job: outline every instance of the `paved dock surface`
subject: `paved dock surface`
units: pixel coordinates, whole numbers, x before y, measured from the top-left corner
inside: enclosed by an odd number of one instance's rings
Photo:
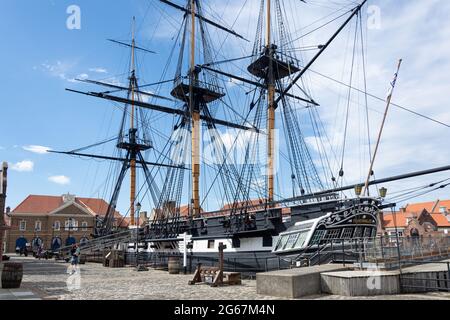
[[[42,300],[37,293],[32,291],[25,288],[13,289],[1,289],[0,287],[0,301],[3,300]]]
[[[430,264],[419,265],[403,268],[402,271],[404,273],[426,272],[434,272],[447,271],[448,269],[447,263],[450,263],[450,259],[441,262],[429,263]]]
[[[193,275],[169,275],[168,272],[153,270],[146,272],[137,272],[132,268],[125,268],[117,269],[105,268],[99,264],[89,263],[81,266],[79,281],[77,284],[77,278],[67,273],[70,264],[51,260],[38,260],[30,257],[26,258],[12,257],[13,261],[22,262],[24,266],[24,275],[21,289],[14,291],[0,289],[0,299],[7,300],[33,299],[82,300],[229,300],[274,300],[278,298],[260,295],[256,294],[256,280],[244,280],[242,286],[229,286],[214,288],[204,285],[189,286],[188,281],[192,279]],[[305,299],[330,300],[366,299],[387,300],[407,300],[418,299],[423,300],[450,299],[450,293],[434,293],[428,294],[369,297],[360,297],[354,298],[330,295],[321,295],[308,297]]]

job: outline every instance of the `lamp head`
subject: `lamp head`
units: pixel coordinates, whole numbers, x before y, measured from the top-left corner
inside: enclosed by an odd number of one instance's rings
[[[380,196],[381,198],[385,198],[387,194],[387,190],[388,191],[385,187],[382,187],[379,191]]]
[[[360,197],[359,196],[361,195],[362,191],[362,185],[358,185],[356,186],[355,187],[355,192],[356,196]]]

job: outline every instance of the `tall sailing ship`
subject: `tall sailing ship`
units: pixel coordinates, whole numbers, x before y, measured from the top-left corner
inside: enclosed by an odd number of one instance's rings
[[[333,23],[340,24],[322,44],[298,47],[299,40],[305,35],[293,35],[286,17],[291,5],[297,10],[310,5],[305,1],[260,0],[253,50],[239,57],[224,57],[221,50],[228,42],[249,41],[222,22],[213,20],[207,1],[188,0],[182,5],[172,1],[160,0],[167,10],[177,10],[182,20],[161,79],[153,84],[139,84],[136,56],[140,53],[151,55],[152,51],[137,45],[134,30],[130,42],[111,40],[130,49],[131,55],[127,86],[100,81],[79,80],[91,84],[108,87],[108,91],[70,91],[118,103],[124,107],[118,136],[106,142],[115,141],[117,154],[112,157],[81,153],[86,148],[60,153],[109,160],[120,164],[113,188],[108,214],[95,226],[95,236],[101,238],[114,234],[113,219],[122,185],[129,170],[131,186],[129,216],[139,232],[122,241],[131,243],[131,250],[138,250],[136,242],[141,243],[141,258],[153,260],[172,255],[185,255],[195,262],[208,262],[216,260],[219,243],[225,244],[226,267],[239,265],[241,269],[262,270],[268,258],[279,256],[295,256],[335,239],[347,240],[376,237],[379,211],[385,208],[382,195],[370,196],[370,185],[377,184],[371,168],[368,181],[353,185],[345,185],[344,155],[349,132],[349,117],[356,56],[362,51],[360,63],[365,66],[364,50],[357,50],[364,42],[362,11],[367,1],[356,5],[351,1],[331,5],[333,12],[313,23],[314,28],[310,34]],[[314,98],[307,76],[311,68],[345,30],[350,31],[352,42],[349,91],[347,100],[342,151],[338,156],[329,139],[319,113],[320,99]],[[147,198],[153,215],[144,227],[138,223],[136,205]],[[313,136],[317,148],[313,151],[306,140],[306,132]],[[142,173],[144,183],[139,189],[137,183],[138,171]],[[169,123],[173,123],[169,133],[164,135],[161,129]],[[213,48],[221,34],[225,37],[219,48]],[[176,66],[174,77],[166,77],[171,66]],[[373,158],[369,142],[367,169]],[[356,195],[350,197],[343,192],[357,190]],[[306,58],[305,51],[312,52],[314,56]],[[394,181],[405,176],[382,180]],[[173,58],[179,48],[178,59]],[[311,121],[304,125],[305,117]]]

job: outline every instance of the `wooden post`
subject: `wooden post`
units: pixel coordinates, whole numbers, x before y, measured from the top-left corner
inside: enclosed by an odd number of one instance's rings
[[[227,247],[222,242],[220,243],[219,244],[219,269],[211,286],[216,287],[223,284],[224,268],[224,251]]]
[[[5,161],[1,167],[0,174],[0,263],[2,262],[3,254],[3,241],[5,233],[6,228],[6,224],[4,219],[5,209],[6,198],[7,184],[7,173],[8,165]]]

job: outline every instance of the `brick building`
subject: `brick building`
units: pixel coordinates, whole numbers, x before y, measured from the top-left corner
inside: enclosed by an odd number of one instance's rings
[[[34,250],[38,245],[42,245],[46,249],[56,249],[62,246],[88,241],[92,238],[93,230],[97,216],[104,217],[108,209],[108,203],[102,199],[84,198],[80,198],[69,194],[61,196],[48,196],[30,195],[10,213],[10,224],[11,228],[8,232],[7,237],[7,252],[14,252],[17,247],[23,247],[29,244]],[[129,227],[117,210],[115,214],[114,224],[116,227],[120,224],[121,229]]]
[[[383,213],[383,233],[394,236],[396,228],[399,235],[407,237],[416,235],[417,236],[426,236],[445,235],[450,236],[450,200],[443,201],[441,200],[436,200],[438,201],[421,203],[409,204],[395,213]]]

